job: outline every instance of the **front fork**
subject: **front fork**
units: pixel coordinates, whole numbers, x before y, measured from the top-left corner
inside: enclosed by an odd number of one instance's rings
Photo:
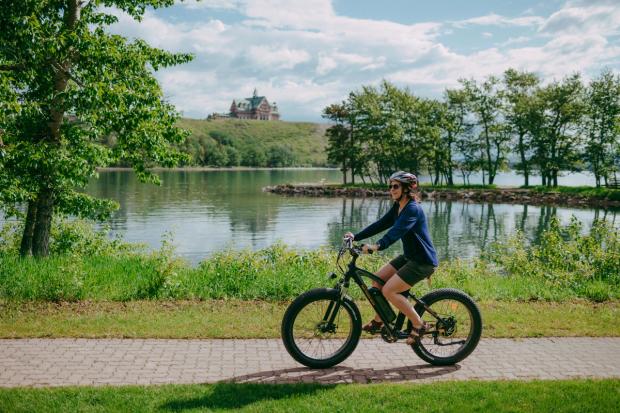
[[[336,329],[335,328],[334,322],[340,308],[341,304],[345,298],[348,291],[349,283],[348,279],[343,281],[339,282],[333,287],[338,290],[339,290],[340,294],[339,300],[335,301],[331,301],[324,315],[321,323],[319,327],[322,332],[329,332]],[[332,272],[332,279],[335,275]]]

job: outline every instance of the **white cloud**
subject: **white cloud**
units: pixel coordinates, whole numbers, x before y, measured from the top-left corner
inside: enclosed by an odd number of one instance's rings
[[[582,6],[574,6],[570,5],[552,14],[545,22],[539,30],[543,33],[551,34],[590,33],[595,33],[601,35],[608,35],[620,33],[620,5],[603,2],[599,3],[595,3]]]
[[[518,36],[520,37],[511,37],[507,40],[506,41],[501,43],[499,46],[504,47],[515,44],[519,44],[528,42],[528,41],[532,40],[532,37],[522,36]]]
[[[236,9],[240,7],[240,1],[234,0],[186,0],[178,3],[189,9]]]
[[[148,11],[140,24],[123,13],[115,12],[121,18],[114,30],[125,35],[143,38],[153,45],[174,51],[188,51],[196,54],[196,60],[189,64],[164,70],[157,75],[167,96],[188,116],[205,117],[208,113],[226,111],[233,98],[249,95],[255,87],[271,101],[277,101],[284,119],[319,119],[322,107],[341,100],[351,91],[386,78],[404,86],[438,95],[447,87],[455,87],[459,78],[482,78],[491,74],[499,75],[509,67],[539,72],[543,77],[557,78],[574,71],[598,71],[604,65],[619,66],[620,47],[608,38],[620,28],[618,9],[603,1],[566,4],[547,18],[536,16],[505,17],[493,13],[457,22],[428,22],[411,24],[338,16],[329,0],[263,0],[259,2],[244,0],[210,0],[183,3],[185,8],[234,9],[242,17],[238,21],[210,19],[197,23],[168,20],[157,12]],[[489,44],[488,37],[500,38],[505,31],[514,35],[493,47],[470,52],[441,43],[442,36],[457,36],[463,28],[478,30],[479,45]]]
[[[323,54],[319,54],[319,60],[318,65],[316,69],[317,74],[324,75],[338,67],[338,63],[336,61],[334,57]]]
[[[248,50],[248,57],[255,63],[265,68],[280,69],[292,69],[297,65],[309,61],[311,58],[310,54],[304,50],[296,49],[290,49],[286,47],[282,48],[275,46],[267,46],[260,45],[256,46],[251,46]]]
[[[500,26],[504,27],[511,26],[537,26],[543,23],[544,19],[538,16],[529,16],[513,18],[509,18],[493,13],[487,15],[458,21],[452,23],[455,27],[460,28],[470,25],[495,26]]]

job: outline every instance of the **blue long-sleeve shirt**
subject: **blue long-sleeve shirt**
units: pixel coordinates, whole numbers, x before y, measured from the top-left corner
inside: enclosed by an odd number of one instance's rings
[[[417,202],[411,200],[405,206],[399,214],[398,212],[399,204],[395,203],[389,211],[381,218],[358,233],[354,235],[354,240],[362,240],[377,234],[389,228],[389,230],[377,243],[379,246],[379,250],[384,250],[399,239],[402,239],[404,255],[409,259],[428,263],[438,267],[438,262],[437,255],[429,234],[426,217],[423,210]]]

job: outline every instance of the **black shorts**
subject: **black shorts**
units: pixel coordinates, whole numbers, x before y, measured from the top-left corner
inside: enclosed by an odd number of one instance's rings
[[[430,277],[434,272],[436,268],[431,264],[423,263],[406,258],[403,254],[398,256],[389,262],[397,271],[398,276],[405,282],[411,286],[426,278]]]

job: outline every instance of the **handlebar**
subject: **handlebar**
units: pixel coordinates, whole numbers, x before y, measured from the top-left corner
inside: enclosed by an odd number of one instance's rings
[[[343,246],[340,250],[344,249],[348,250],[356,255],[359,255],[363,254],[363,247],[367,244],[356,245],[353,243],[353,239],[348,237],[344,237],[343,240]],[[367,251],[368,254],[373,254],[375,250],[369,249]]]
[[[345,271],[340,264],[340,260],[347,251],[351,254],[353,258],[352,262],[354,265],[356,258],[363,254],[363,249],[364,244],[360,245],[356,245],[353,243],[353,239],[348,237],[344,237],[343,241],[336,260],[336,265],[344,275]],[[375,251],[372,250],[368,250],[368,253],[371,254]]]

